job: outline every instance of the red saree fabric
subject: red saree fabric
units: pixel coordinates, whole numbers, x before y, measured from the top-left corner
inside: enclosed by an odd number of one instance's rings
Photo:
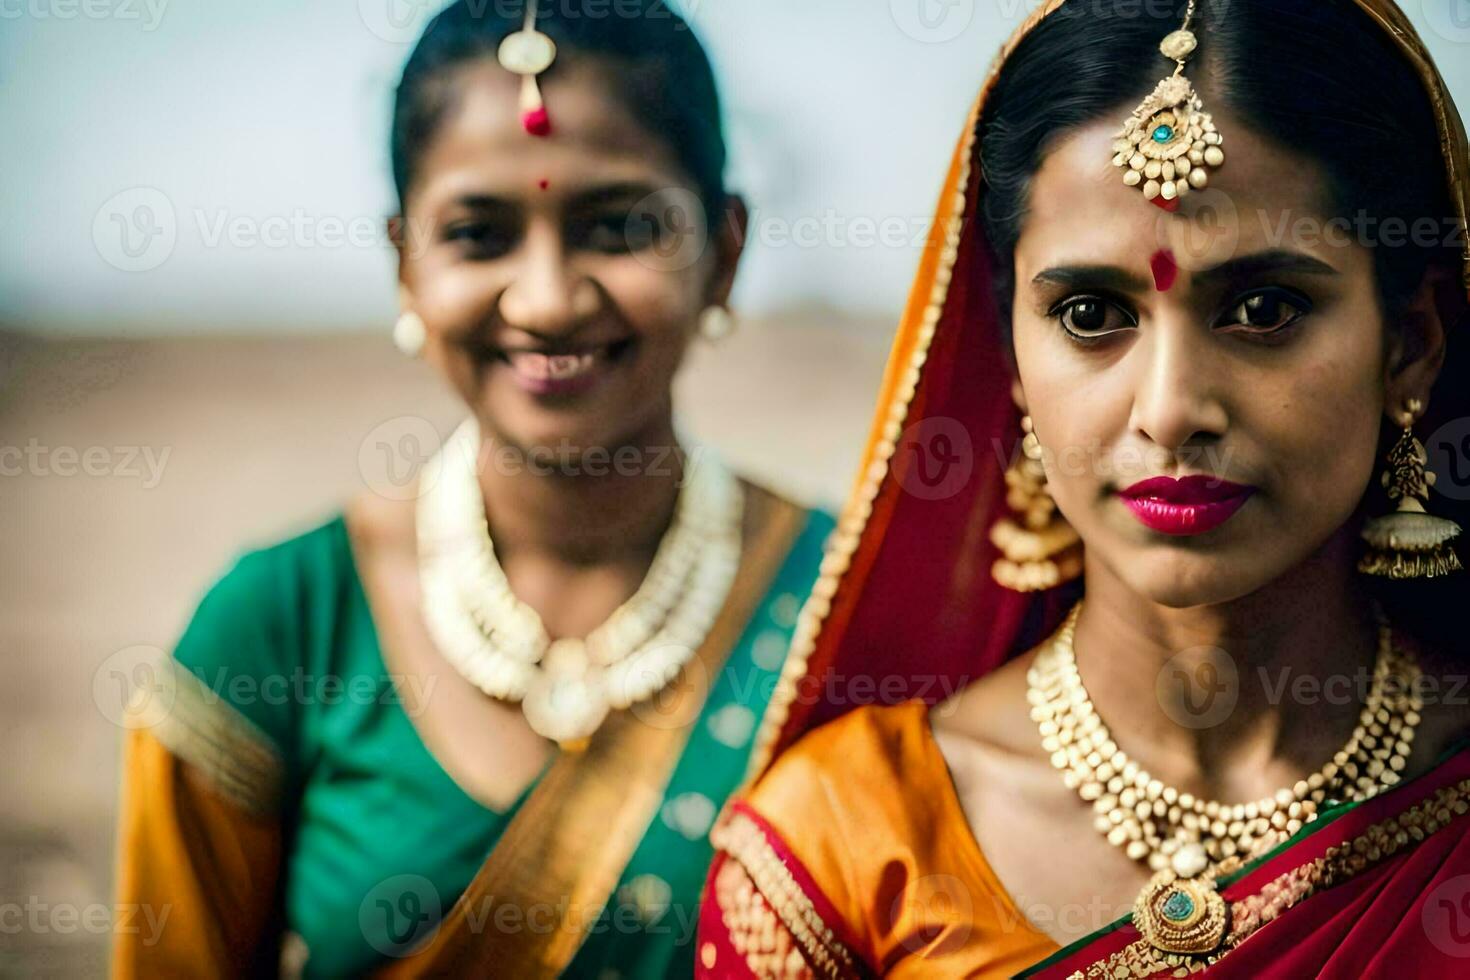
[[[1465,747],[1425,776],[1317,824],[1220,890],[1232,910],[1226,955],[1203,972],[1207,977],[1285,980],[1306,977],[1447,977],[1470,974],[1470,750]],[[1175,967],[1166,964],[1151,972],[1138,969],[1139,933],[1130,923],[1063,953],[1022,976],[1039,980],[1064,980],[1071,977],[1171,976]]]

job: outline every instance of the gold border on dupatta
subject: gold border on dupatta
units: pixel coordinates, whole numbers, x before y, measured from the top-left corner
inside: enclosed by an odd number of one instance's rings
[[[926,303],[919,318],[915,342],[893,396],[886,405],[879,408],[856,485],[845,504],[811,592],[801,610],[780,680],[756,737],[748,774],[752,780],[766,768],[814,649],[818,635],[871,517],[873,506],[897,448],[933,340],[946,303],[961,240],[980,114],[987,96],[1012,48],[1041,20],[1065,1],[1050,0],[1032,13],[1002,49],[968,115],[965,131],[950,170],[955,174],[953,189],[944,197],[926,248],[940,247]],[[904,327],[895,338],[893,355],[900,354],[908,328]]]
[[[785,665],[755,740],[748,772],[752,778],[764,770],[797,693],[798,684],[805,675],[820,629],[831,609],[831,603],[857,549],[898,443],[943,309],[958,252],[968,181],[972,164],[970,159],[979,107],[978,101],[970,114],[969,134],[963,145],[956,187],[950,196],[943,219],[942,250],[935,270],[930,299],[923,312],[915,346],[904,370],[903,379],[875,425],[878,436],[866,457],[859,480],[844,508],[820,566],[818,578],[800,611]]]
[[[1355,0],[1358,7],[1388,33],[1414,67],[1426,89],[1434,113],[1442,160],[1462,235],[1462,285],[1470,295],[1470,152],[1463,121],[1427,48],[1400,6],[1392,0]]]

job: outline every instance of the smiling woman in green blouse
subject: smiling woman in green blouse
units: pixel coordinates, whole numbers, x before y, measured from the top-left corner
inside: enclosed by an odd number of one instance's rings
[[[347,975],[681,976],[691,973],[695,913],[715,814],[742,777],[801,602],[813,583],[830,520],[742,480],[675,434],[670,384],[691,341],[723,335],[745,211],[723,185],[725,152],[712,73],[695,36],[655,0],[638,0],[638,16],[576,17],[565,6],[507,16],[497,5],[456,2],[432,21],[409,60],[396,99],[392,152],[401,212],[393,219],[403,308],[394,339],[437,371],[464,400],[468,416],[425,470],[415,499],[395,502],[365,492],[316,529],[242,556],[212,588],[135,713],[126,762],[119,900],[171,909],[158,942],[119,935],[113,963],[116,976]]]

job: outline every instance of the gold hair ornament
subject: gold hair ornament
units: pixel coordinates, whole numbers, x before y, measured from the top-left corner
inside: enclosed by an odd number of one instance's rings
[[[1183,75],[1184,63],[1199,45],[1196,35],[1189,29],[1195,10],[1195,0],[1190,0],[1181,29],[1169,33],[1160,44],[1161,54],[1177,63],[1174,73],[1160,81],[1151,94],[1136,107],[1113,142],[1113,165],[1123,170],[1124,184],[1142,189],[1145,198],[1170,211],[1190,189],[1202,189],[1208,184],[1209,170],[1223,165],[1222,138],[1188,78]]]

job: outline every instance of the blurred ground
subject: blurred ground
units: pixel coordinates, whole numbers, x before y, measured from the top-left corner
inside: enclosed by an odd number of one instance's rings
[[[88,906],[110,904],[120,733],[109,673],[137,644],[169,648],[202,591],[235,553],[311,525],[364,485],[393,487],[374,447],[412,437],[427,425],[446,435],[460,416],[453,401],[424,366],[398,355],[384,330],[367,336],[47,342],[0,332],[0,651],[5,671],[0,704],[0,976],[95,976],[104,973],[110,930]],[[681,413],[689,431],[719,448],[739,469],[808,502],[834,504],[843,497],[864,438],[892,324],[813,317],[747,323],[718,349],[699,348],[681,379]]]

